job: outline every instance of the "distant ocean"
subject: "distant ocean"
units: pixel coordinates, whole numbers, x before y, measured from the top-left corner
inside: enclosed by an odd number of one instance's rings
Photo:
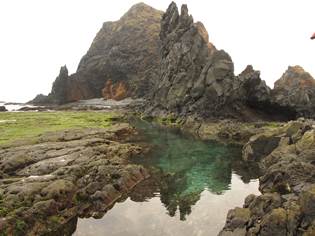
[[[25,107],[36,107],[34,106],[22,103],[7,102],[1,101],[0,102],[0,106],[5,106],[5,108],[9,111],[18,111],[20,108]]]

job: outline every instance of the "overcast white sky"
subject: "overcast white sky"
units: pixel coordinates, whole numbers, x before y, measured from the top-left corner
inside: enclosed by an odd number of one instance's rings
[[[11,101],[27,101],[33,98],[38,93],[48,93],[54,80],[58,73],[60,66],[67,64],[70,73],[74,73],[81,57],[86,53],[95,35],[105,21],[118,20],[131,6],[139,1],[131,0],[0,0],[0,100]],[[275,80],[279,78],[289,65],[301,65],[315,77],[315,41],[308,39],[315,30],[315,1],[311,0],[188,0],[185,1],[176,1],[177,4],[187,3],[189,9],[195,20],[203,22],[208,31],[211,41],[217,48],[226,50],[231,56],[234,62],[236,74],[241,72],[247,64],[252,64],[254,68],[260,70],[262,77],[271,87]],[[165,11],[171,1],[165,0],[148,0],[144,2],[158,9]]]

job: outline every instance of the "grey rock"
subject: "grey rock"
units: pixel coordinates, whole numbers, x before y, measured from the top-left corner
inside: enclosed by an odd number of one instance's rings
[[[5,106],[0,106],[0,112],[6,112],[7,110]]]

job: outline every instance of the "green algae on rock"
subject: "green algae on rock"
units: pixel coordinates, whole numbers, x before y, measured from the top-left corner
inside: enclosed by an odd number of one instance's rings
[[[129,163],[128,159],[140,155],[144,150],[138,145],[128,142],[128,138],[137,132],[127,124],[119,123],[105,128],[85,128],[46,132],[38,136],[35,144],[16,144],[0,149],[0,173],[1,177],[0,198],[0,231],[8,235],[36,235],[60,233],[67,231],[69,236],[73,231],[75,226],[74,221],[80,215],[96,215],[100,212],[105,213],[122,195],[127,193],[138,183],[148,177],[146,170],[140,166]],[[87,119],[89,115],[80,113],[76,115],[69,113],[62,118],[78,117],[80,123],[82,116]],[[91,124],[95,124],[95,116],[90,113]],[[108,126],[108,118],[106,122],[104,126]],[[66,226],[71,226],[72,230]]]
[[[250,219],[242,225],[230,226],[231,219],[227,219],[224,229],[221,231],[220,236],[233,235],[310,235],[314,234],[315,206],[314,208],[315,165],[315,145],[314,132],[315,124],[313,120],[298,119],[300,120],[290,122],[285,125],[274,130],[259,134],[256,138],[250,139],[243,149],[243,156],[244,160],[249,161],[256,160],[262,169],[263,174],[260,179],[260,184],[259,189],[263,194],[259,196],[250,196],[245,200],[244,209],[250,210]],[[253,146],[266,147],[266,141],[271,141],[278,136],[278,144],[269,146],[268,152],[263,152]],[[249,147],[254,151],[250,153],[254,158],[249,158]],[[230,213],[236,215],[237,207]],[[257,139],[257,137],[264,137],[264,139]],[[238,233],[242,230],[242,234]]]
[[[27,142],[27,141],[36,143],[40,134],[50,131],[55,131],[69,129],[95,127],[107,127],[112,124],[112,120],[117,119],[120,115],[116,113],[112,112],[57,112],[12,112],[0,113],[0,121],[12,121],[10,122],[0,122],[0,131],[1,135],[0,140],[0,145],[10,145],[14,142],[23,140],[23,142]]]

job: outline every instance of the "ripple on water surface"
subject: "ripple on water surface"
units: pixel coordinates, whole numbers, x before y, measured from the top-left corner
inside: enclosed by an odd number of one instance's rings
[[[146,157],[136,160],[136,163],[142,164],[151,170],[152,177],[136,187],[126,200],[117,204],[101,219],[95,219],[91,218],[78,220],[77,229],[74,235],[91,235],[95,236],[102,235],[110,236],[143,235],[174,235],[191,236],[216,235],[224,225],[228,210],[237,206],[242,206],[245,197],[250,193],[259,194],[257,177],[258,173],[255,168],[244,165],[240,159],[240,148],[228,146],[212,142],[204,142],[183,134],[177,130],[172,130],[159,127],[149,123],[141,122],[134,122],[135,126],[141,130],[145,139],[153,145],[153,151]]]

